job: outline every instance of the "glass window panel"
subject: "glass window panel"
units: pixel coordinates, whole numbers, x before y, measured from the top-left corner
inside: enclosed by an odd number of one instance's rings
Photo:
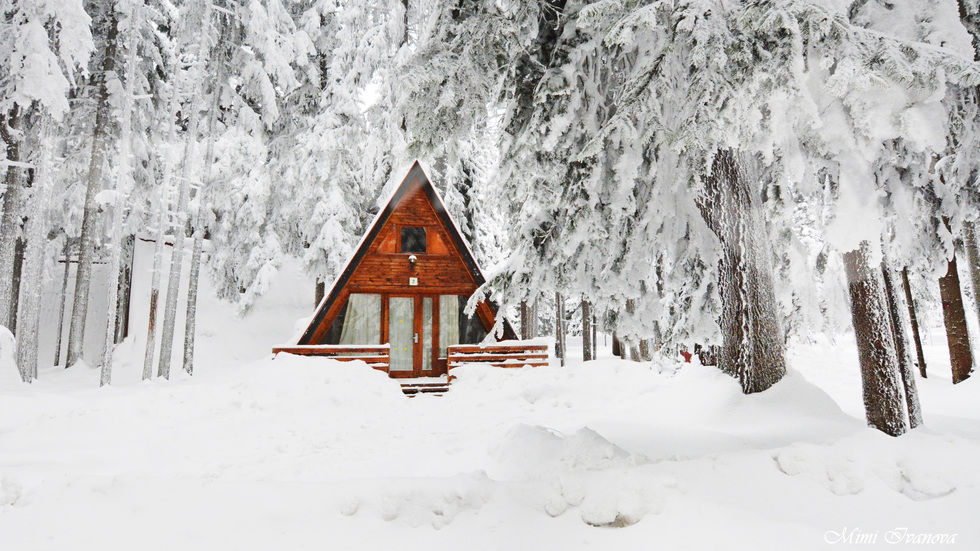
[[[428,371],[432,371],[432,357],[433,335],[432,337],[433,299],[430,297],[424,297],[422,300],[423,304],[422,337],[422,369]]]
[[[439,300],[439,326],[440,330],[439,347],[439,357],[444,359],[447,355],[447,347],[451,345],[459,344],[459,316],[460,310],[458,297],[454,295],[440,295]]]
[[[403,227],[401,230],[401,252],[406,253],[426,253],[426,233],[425,228],[419,227]]]
[[[481,344],[487,335],[487,332],[481,320],[475,311],[472,316],[466,316],[464,312],[469,297],[463,296],[459,297],[459,335],[458,339],[460,344]]]
[[[414,341],[414,297],[389,297],[389,342],[391,347],[390,354],[390,371],[413,371]]]
[[[381,294],[360,294],[352,293],[349,298],[339,344],[351,345],[380,344]]]

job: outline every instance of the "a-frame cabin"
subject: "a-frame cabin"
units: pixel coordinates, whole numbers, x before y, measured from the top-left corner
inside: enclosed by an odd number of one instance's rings
[[[485,280],[472,254],[420,164],[416,162],[372,223],[352,257],[318,307],[312,321],[295,345],[276,348],[274,352],[286,352],[310,355],[329,355],[331,349],[370,357],[380,349],[388,356],[374,366],[398,378],[442,376],[447,373],[448,346],[480,343],[494,326],[496,311],[487,301],[480,302],[472,319],[463,313],[467,300]],[[516,339],[513,329],[505,322],[503,339]]]

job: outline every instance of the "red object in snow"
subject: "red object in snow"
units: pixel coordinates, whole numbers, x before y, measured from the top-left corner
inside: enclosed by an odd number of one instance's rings
[[[690,363],[691,361],[692,353],[686,350],[681,350],[680,352],[684,359],[685,363]]]

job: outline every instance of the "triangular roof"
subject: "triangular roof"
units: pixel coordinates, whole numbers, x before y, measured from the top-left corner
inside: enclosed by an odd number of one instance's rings
[[[439,194],[427,177],[419,162],[415,161],[403,180],[391,194],[384,206],[371,224],[344,268],[318,306],[312,320],[297,343],[301,345],[310,344],[334,304],[381,233],[386,224],[404,197],[410,192],[421,191],[428,200],[432,208],[459,254],[460,258],[477,286],[483,285],[486,281],[458,227],[447,210]],[[505,322],[505,338],[516,338],[512,328]],[[495,315],[497,310],[490,305]]]

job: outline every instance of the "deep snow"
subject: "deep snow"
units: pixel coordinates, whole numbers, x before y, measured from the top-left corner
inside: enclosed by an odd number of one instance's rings
[[[139,381],[145,331],[145,266],[138,263],[131,338],[119,348],[112,387],[100,389],[94,368],[42,368],[35,384],[19,384],[0,334],[0,541],[3,549],[464,549],[818,549],[874,540],[872,546],[893,547],[894,538],[953,536],[957,548],[980,549],[980,529],[975,518],[980,502],[980,407],[976,377],[953,388],[941,332],[927,338],[930,379],[918,379],[926,425],[896,439],[865,427],[854,338],[790,346],[788,377],[764,393],[745,397],[734,380],[713,368],[667,360],[642,365],[611,358],[606,348],[597,362],[571,361],[567,367],[503,370],[476,365],[455,371],[459,378],[446,396],[404,397],[395,382],[361,364],[284,356],[270,361],[267,350],[294,334],[295,320],[312,312],[312,286],[294,266],[284,266],[268,294],[244,318],[202,289],[199,354],[193,378],[175,368],[172,380]]]

